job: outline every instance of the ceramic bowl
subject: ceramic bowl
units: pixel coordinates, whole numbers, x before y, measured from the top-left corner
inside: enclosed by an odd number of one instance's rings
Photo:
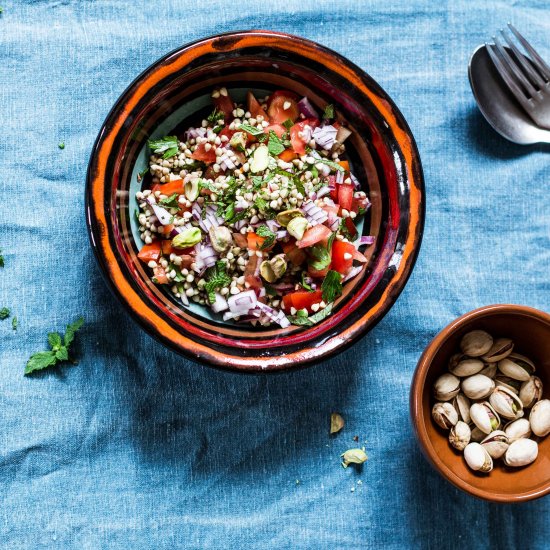
[[[432,394],[434,380],[446,371],[449,358],[459,347],[459,343],[463,335],[471,330],[482,329],[497,337],[510,337],[515,343],[514,350],[531,358],[536,365],[536,373],[545,385],[543,398],[550,399],[550,315],[532,308],[516,305],[491,305],[469,312],[455,320],[441,331],[426,348],[419,361],[413,380],[410,396],[410,409],[413,425],[422,451],[434,468],[445,478],[457,487],[477,497],[487,500],[501,502],[518,502],[538,498],[550,492],[550,436],[539,441],[539,453],[535,462],[528,466],[516,469],[505,467],[500,460],[496,461],[494,470],[488,474],[478,474],[468,468],[461,453],[452,448],[447,441],[448,434],[434,423],[431,417],[431,409],[435,401]]]
[[[270,371],[302,366],[341,351],[367,332],[391,307],[407,281],[419,250],[424,220],[424,186],[418,151],[406,122],[389,97],[367,74],[337,53],[303,38],[268,31],[246,31],[214,36],[183,46],[162,58],[142,73],[124,92],[107,117],[92,151],[87,178],[86,199],[87,222],[92,245],[106,280],[116,296],[139,324],[162,343],[192,359],[215,366],[243,371]],[[211,112],[210,94],[213,88],[224,85],[235,99],[243,100],[248,88],[260,94],[283,88],[308,96],[320,111],[330,102],[354,132],[346,144],[353,169],[367,190],[373,204],[362,228],[362,233],[376,236],[376,242],[369,250],[369,266],[347,286],[332,315],[315,327],[261,328],[224,322],[199,306],[187,308],[150,281],[150,275],[136,257],[141,245],[134,214],[137,207],[134,194],[140,189],[138,173],[147,166],[147,140],[184,129]]]

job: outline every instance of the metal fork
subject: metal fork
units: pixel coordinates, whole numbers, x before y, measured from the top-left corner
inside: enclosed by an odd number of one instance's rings
[[[509,28],[530,57],[525,57],[504,30],[499,31],[509,48],[505,48],[497,37],[493,37],[494,44],[484,43],[487,51],[498,72],[509,89],[526,112],[539,127],[550,128],[550,68],[524,37],[518,32],[512,24],[508,23]]]

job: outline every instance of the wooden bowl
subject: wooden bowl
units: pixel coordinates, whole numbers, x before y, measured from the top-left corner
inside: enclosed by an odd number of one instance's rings
[[[496,461],[493,471],[488,474],[478,474],[468,468],[461,453],[450,446],[447,432],[437,426],[431,418],[431,409],[435,401],[432,393],[433,383],[438,376],[447,371],[449,357],[458,350],[460,340],[465,333],[477,329],[483,329],[495,337],[509,337],[515,341],[515,350],[531,358],[537,367],[536,375],[540,377],[544,386],[544,398],[550,398],[550,314],[524,306],[503,304],[486,306],[463,315],[444,328],[426,348],[419,361],[414,375],[410,396],[410,411],[414,428],[422,451],[434,468],[445,478],[457,487],[475,496],[486,500],[500,502],[521,502],[541,497],[550,492],[550,436],[539,440],[539,454],[535,462],[523,468],[512,469],[504,466],[501,460]]]

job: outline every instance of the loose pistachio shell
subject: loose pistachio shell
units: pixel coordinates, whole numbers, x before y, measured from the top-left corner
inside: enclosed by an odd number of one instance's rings
[[[250,171],[254,173],[262,172],[268,168],[269,162],[269,151],[267,145],[259,145],[255,150],[249,163]]]
[[[287,226],[291,220],[297,217],[303,217],[303,212],[298,209],[289,209],[291,210],[286,210],[278,213],[276,217],[277,222],[283,227],[287,227]]]
[[[509,442],[508,437],[505,432],[500,430],[496,430],[490,434],[482,440],[481,444],[486,450],[493,459],[497,459],[501,457],[505,453],[509,446]]]
[[[487,363],[494,363],[499,361],[503,359],[509,355],[513,351],[514,345],[513,340],[506,338],[499,338],[493,342],[493,344],[489,351],[482,356],[482,360]]]
[[[451,428],[449,435],[449,441],[452,446],[458,450],[462,450],[469,444],[471,437],[471,431],[470,427],[466,423],[462,421],[458,421],[456,425]]]
[[[536,403],[531,410],[529,417],[532,432],[539,437],[544,437],[550,433],[550,400],[544,399]]]
[[[458,377],[466,377],[471,376],[479,372],[484,368],[484,364],[481,360],[463,356],[457,361],[453,362],[452,360],[449,366],[449,369],[451,373]]]
[[[171,242],[172,246],[176,248],[187,248],[195,245],[201,242],[202,237],[200,228],[192,227],[194,228],[185,229],[173,238]]]
[[[538,445],[534,440],[523,438],[517,440],[510,444],[510,445],[504,456],[504,462],[507,466],[516,467],[521,467],[532,463],[538,457]]]
[[[447,402],[433,404],[432,412],[432,416],[434,420],[438,425],[444,429],[449,429],[453,426],[458,422],[458,414],[455,408],[451,404]]]
[[[529,380],[522,383],[519,393],[519,397],[523,404],[524,408],[531,408],[535,403],[541,399],[542,395],[543,387],[542,382],[539,378],[535,376],[531,376]]]
[[[516,419],[523,416],[523,404],[516,394],[504,387],[497,387],[489,397],[489,401],[494,410],[502,417],[509,419]]]
[[[198,197],[200,191],[198,181],[199,180],[195,179],[194,180],[186,182],[184,186],[184,193],[186,197],[190,202],[194,202]]]
[[[500,425],[500,418],[496,412],[488,402],[484,402],[480,403],[475,403],[471,406],[470,411],[471,419],[478,428],[485,433],[488,434],[495,430],[499,429]]]
[[[345,424],[343,417],[338,413],[333,413],[331,414],[330,425],[330,434],[334,434],[340,432],[338,431],[342,430]]]
[[[246,148],[247,136],[245,132],[237,132],[231,137],[230,141],[230,145],[235,149],[239,150],[243,150]]]
[[[526,357],[517,353],[511,353],[504,359],[498,362],[498,368],[503,374],[513,379],[521,381],[528,381],[530,377],[536,370],[533,362]]]
[[[363,449],[353,448],[355,449],[350,449],[344,452],[341,456],[343,458],[342,465],[345,468],[347,468],[349,464],[353,463],[357,464],[361,464],[365,462],[368,457]]]
[[[455,376],[451,374],[447,373],[442,375],[435,381],[434,388],[434,395],[437,400],[442,401],[448,401],[454,398],[460,391],[460,380]]]
[[[273,257],[270,261],[266,260],[261,263],[260,268],[260,273],[263,279],[270,283],[274,282],[283,276],[286,271],[287,265],[284,255],[280,254]]]
[[[475,330],[464,335],[460,343],[460,347],[463,353],[471,357],[478,357],[483,355],[491,349],[493,342],[492,336],[483,330]]]
[[[233,237],[231,231],[227,227],[223,226],[216,227],[212,227],[209,229],[209,233],[211,244],[215,251],[219,252],[223,252],[229,248],[233,243]]]
[[[495,387],[495,383],[492,379],[480,374],[476,374],[476,375],[463,379],[461,385],[462,391],[468,398],[476,400],[485,398],[491,394]]]
[[[493,460],[485,448],[481,444],[473,442],[473,443],[468,444],[464,450],[464,457],[467,464],[472,470],[484,473],[490,472],[493,468]]]
[[[529,438],[531,435],[531,429],[529,420],[525,418],[521,418],[505,425],[504,431],[508,437],[510,443],[518,439],[525,438]]]

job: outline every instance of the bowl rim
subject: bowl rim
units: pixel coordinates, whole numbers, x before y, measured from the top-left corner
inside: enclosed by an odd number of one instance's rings
[[[299,36],[268,30],[245,30],[222,33],[191,41],[169,52],[151,64],[136,77],[120,95],[104,120],[91,151],[87,174],[85,204],[88,235],[103,277],[113,294],[138,325],[157,340],[170,349],[196,362],[225,370],[244,372],[274,372],[298,369],[329,358],[343,351],[360,339],[381,320],[393,305],[403,290],[412,272],[420,251],[425,221],[425,188],[423,171],[417,144],[407,122],[391,98],[372,77],[352,62],[338,53],[318,43]],[[354,324],[346,328],[348,334],[336,333],[306,350],[307,354],[300,351],[285,355],[283,347],[280,354],[263,357],[229,356],[191,338],[191,342],[198,347],[189,350],[169,336],[163,334],[130,306],[124,293],[112,279],[108,267],[109,262],[96,240],[100,240],[92,227],[97,221],[94,209],[93,186],[96,157],[103,144],[104,135],[110,131],[114,117],[118,117],[124,104],[143,80],[157,72],[166,62],[170,62],[206,44],[210,45],[221,38],[233,50],[233,45],[250,36],[263,41],[266,47],[273,47],[273,40],[315,47],[325,56],[338,63],[351,74],[362,79],[369,95],[378,100],[376,107],[384,117],[394,123],[393,130],[405,138],[408,157],[403,161],[406,168],[406,180],[410,185],[408,193],[411,201],[408,211],[413,217],[408,223],[407,241],[411,246],[409,252],[405,253],[401,268],[396,267],[396,273],[386,295],[377,302],[379,309],[375,315],[369,315],[370,310],[362,314]],[[307,56],[300,53],[301,57],[307,60]],[[398,140],[401,148],[405,145]]]
[[[515,494],[503,494],[477,488],[463,480],[450,469],[434,450],[426,429],[426,421],[424,417],[422,404],[426,377],[436,354],[449,337],[472,321],[496,313],[517,314],[536,319],[545,323],[550,327],[550,314],[532,307],[514,304],[494,304],[481,307],[468,312],[455,319],[440,331],[436,335],[425,348],[416,366],[410,390],[410,415],[416,438],[422,452],[433,468],[452,484],[467,493],[483,500],[502,503],[515,503],[528,501],[542,497],[550,493],[550,477],[543,487]]]

